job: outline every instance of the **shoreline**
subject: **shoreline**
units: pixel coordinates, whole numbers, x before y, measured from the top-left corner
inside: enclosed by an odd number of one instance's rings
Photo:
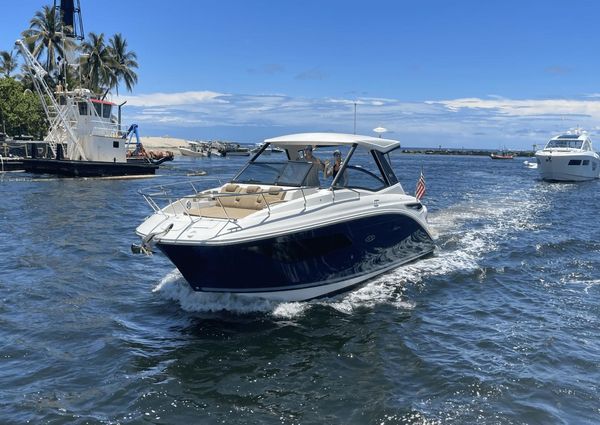
[[[187,147],[191,140],[182,139],[165,136],[141,136],[140,141],[146,150],[168,150],[172,151],[176,155],[180,155],[178,147]],[[136,142],[132,139],[132,143]]]
[[[454,155],[471,156],[490,156],[490,154],[498,152],[498,150],[474,149],[441,149],[437,148],[433,149],[431,148],[405,148],[400,150],[404,154],[412,154],[435,155],[449,155],[456,156]],[[513,150],[515,151],[508,151],[516,157],[534,157],[535,152],[529,150],[525,151]]]

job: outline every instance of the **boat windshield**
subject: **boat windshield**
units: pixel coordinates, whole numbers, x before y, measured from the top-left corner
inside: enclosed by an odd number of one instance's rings
[[[312,166],[312,164],[302,161],[289,161],[285,162],[251,162],[231,181],[235,183],[240,183],[289,186],[298,187],[302,186],[304,181]]]
[[[378,191],[398,182],[388,155],[358,147],[350,153],[350,146],[316,146],[304,147],[295,145],[284,147],[287,153],[288,160],[273,161],[268,151],[263,151],[262,154],[250,161],[232,181],[233,183],[275,185],[297,187],[305,186],[312,187],[326,187],[363,189],[371,191]],[[350,162],[346,165],[346,160],[351,156]]]
[[[581,149],[582,147],[583,141],[579,140],[559,139],[552,139],[554,140],[550,140],[546,146],[546,148],[562,148]]]

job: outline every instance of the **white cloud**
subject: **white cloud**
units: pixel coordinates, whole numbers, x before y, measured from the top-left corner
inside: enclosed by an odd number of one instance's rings
[[[223,99],[230,95],[221,93],[209,91],[187,91],[189,92],[167,93],[158,93],[124,96],[118,96],[113,101],[119,104],[127,100],[127,106],[140,106],[144,107],[169,106],[186,105],[202,103],[227,103],[227,99]]]
[[[189,138],[200,137],[210,129],[232,128],[232,134],[241,134],[237,139],[242,140],[247,133],[243,129],[265,128],[264,134],[272,136],[274,127],[279,134],[291,131],[353,131],[354,103],[357,103],[357,131],[370,134],[374,127],[383,126],[408,146],[471,146],[495,148],[502,144],[510,148],[528,148],[533,143],[542,143],[555,133],[579,125],[591,131],[600,131],[600,99],[587,97],[582,99],[509,99],[496,95],[485,98],[465,98],[408,102],[390,98],[360,97],[355,99],[294,97],[281,94],[226,94],[210,91],[194,91],[175,93],[155,93],[124,97],[128,102],[124,110],[125,122],[135,120],[156,131],[170,131],[176,128],[187,128]],[[254,130],[253,134],[263,134]]]
[[[494,111],[498,114],[510,116],[523,117],[528,116],[533,117],[547,115],[553,116],[568,115],[583,115],[588,116],[594,119],[600,119],[600,101],[592,100],[555,99],[537,100],[530,99],[520,100],[516,100],[501,98],[486,99],[474,98],[462,98],[460,99],[433,101],[427,101],[426,104],[437,105],[442,105],[451,111],[456,112],[463,110],[490,110]]]

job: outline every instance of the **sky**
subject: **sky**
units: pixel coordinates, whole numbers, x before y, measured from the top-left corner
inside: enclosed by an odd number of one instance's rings
[[[594,137],[600,135],[600,2],[591,0],[545,1],[360,0],[236,0],[80,0],[85,32],[105,33],[107,37],[121,32],[139,58],[138,83],[130,94],[123,88],[111,98],[117,103],[128,101],[123,110],[124,123],[138,123],[142,135],[166,136],[205,140],[220,139],[249,143],[284,134],[311,131],[355,132],[374,136],[373,128],[386,127],[385,137],[400,140],[404,147],[486,148],[531,149],[533,144],[542,145],[553,135],[580,126]],[[36,11],[49,1],[38,0],[5,1],[0,16],[0,50],[10,50]]]

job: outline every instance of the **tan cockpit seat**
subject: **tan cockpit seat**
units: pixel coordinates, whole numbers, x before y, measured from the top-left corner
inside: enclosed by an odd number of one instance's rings
[[[242,218],[268,206],[284,201],[285,193],[281,187],[270,187],[268,191],[264,191],[258,186],[249,186],[242,188],[238,185],[232,184],[228,184],[221,189],[220,193],[228,196],[220,196],[216,197],[217,204],[209,207],[189,209],[188,214],[196,216],[201,216],[215,218],[226,218],[237,219]]]
[[[224,207],[235,207],[237,196],[232,196],[235,194],[241,192],[241,187],[236,184],[226,184],[220,191],[220,193],[228,195],[216,198],[219,200],[216,202]]]

